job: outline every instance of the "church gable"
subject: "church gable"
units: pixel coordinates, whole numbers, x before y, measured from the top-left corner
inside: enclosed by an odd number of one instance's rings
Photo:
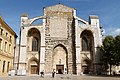
[[[66,6],[62,4],[56,4],[58,5],[50,6],[45,8],[46,11],[50,11],[57,12],[55,11],[64,12],[71,12],[75,9],[73,8],[71,8]]]

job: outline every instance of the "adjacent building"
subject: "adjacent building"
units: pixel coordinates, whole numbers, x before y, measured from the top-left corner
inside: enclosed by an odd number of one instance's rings
[[[27,14],[23,14],[21,17],[20,37],[20,42],[17,55],[16,54],[17,59],[15,64],[18,71],[18,75],[33,74],[38,74],[42,71],[44,70],[46,74],[51,72],[54,68],[57,74],[62,74],[65,72],[69,74],[83,74],[96,73],[99,69],[100,71],[100,62],[99,55],[100,57],[99,48],[102,44],[102,37],[100,25],[98,16],[94,15],[89,16],[89,20],[87,21],[84,20],[76,15],[76,9],[72,8],[69,7],[62,4],[58,4],[53,6],[45,7],[44,10],[44,15],[33,18],[30,19]],[[38,20],[42,20],[42,24],[33,24],[33,23]]]
[[[7,75],[10,70],[13,69],[13,65],[14,55],[15,51],[14,53],[15,49],[16,39],[17,35],[16,34],[6,23],[0,15],[0,77],[2,75],[3,76]]]

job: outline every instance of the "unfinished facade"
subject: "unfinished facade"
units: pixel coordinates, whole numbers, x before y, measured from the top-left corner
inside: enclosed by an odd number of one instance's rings
[[[51,6],[44,8],[44,16],[40,16],[30,19],[29,20],[28,15],[25,14],[21,16],[21,23],[20,40],[19,51],[19,55],[15,55],[19,57],[14,65],[18,66],[15,68],[18,69],[18,75],[26,74],[40,74],[38,73],[44,70],[46,74],[47,73],[51,73],[51,72],[54,68],[58,74],[63,74],[66,70],[68,74],[80,74],[82,73],[87,74],[90,72],[95,72],[98,70],[99,66],[99,53],[98,48],[102,43],[102,38],[101,31],[99,23],[99,19],[98,16],[90,16],[88,22],[76,16],[76,9],[72,8],[66,6],[61,4],[56,4],[58,5]],[[39,25],[33,25],[33,21],[34,22],[39,19],[42,19],[43,23]]]

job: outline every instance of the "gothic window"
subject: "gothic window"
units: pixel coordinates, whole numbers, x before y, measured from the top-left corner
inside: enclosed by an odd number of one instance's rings
[[[82,51],[89,51],[88,41],[86,37],[83,37],[82,40]]]
[[[37,38],[33,38],[32,41],[32,51],[38,51],[38,42]]]

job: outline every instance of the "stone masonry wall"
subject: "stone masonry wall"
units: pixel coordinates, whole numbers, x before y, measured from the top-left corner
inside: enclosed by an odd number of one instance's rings
[[[73,24],[73,9],[68,7],[66,7],[60,4],[61,5],[56,6],[52,6],[44,9],[44,14],[46,17],[46,40],[45,38],[46,42],[45,40],[46,45],[45,60],[45,68],[46,73],[50,73],[52,70],[52,49],[59,44],[61,44],[67,47],[68,54],[68,58],[67,62],[68,66],[67,65],[68,70],[67,68],[69,74],[73,74],[74,73],[75,75],[76,71],[76,67],[72,67],[75,66],[76,62],[75,63],[76,59],[74,59],[76,55],[72,55],[75,54],[75,51],[72,50],[76,50],[72,47],[74,47],[73,45],[73,41],[76,42],[72,39],[76,39],[73,37],[76,37],[72,34],[74,34],[72,28],[75,27],[71,24]],[[56,22],[57,19],[60,22]],[[52,21],[52,25],[51,23]],[[64,9],[65,8],[67,9]],[[61,27],[63,28],[60,28]],[[66,44],[67,43],[69,44]]]

